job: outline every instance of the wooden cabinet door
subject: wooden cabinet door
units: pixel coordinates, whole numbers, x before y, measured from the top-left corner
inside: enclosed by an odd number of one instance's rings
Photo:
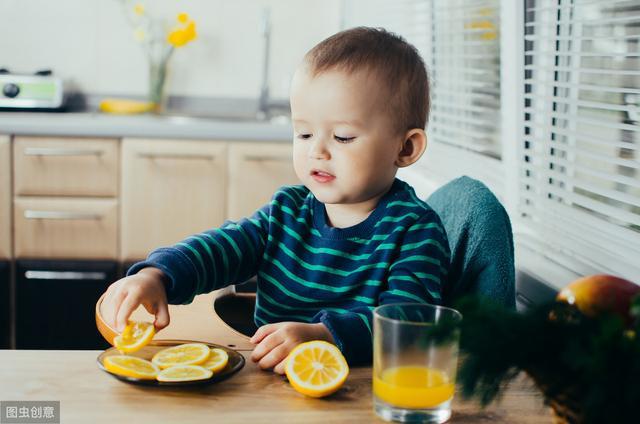
[[[16,197],[14,201],[15,245],[15,257],[20,258],[96,259],[117,259],[118,200],[114,198],[33,197]]]
[[[188,236],[221,225],[224,221],[227,178],[227,151],[226,143],[206,141],[163,140],[141,139],[122,139],[122,163],[121,260],[143,260],[150,251],[158,247],[174,244]]]
[[[16,196],[79,196],[114,197],[118,195],[118,139],[54,137],[29,137],[21,136],[14,138],[14,167],[15,171],[14,190]]]
[[[294,172],[292,157],[292,143],[237,142],[229,142],[229,186],[227,215],[229,219],[236,220],[252,215],[256,210],[268,202],[278,187],[285,185],[301,184]]]
[[[11,170],[10,137],[0,135],[0,259],[11,257]]]

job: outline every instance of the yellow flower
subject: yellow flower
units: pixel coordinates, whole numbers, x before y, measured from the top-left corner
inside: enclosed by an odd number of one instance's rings
[[[139,3],[134,6],[134,13],[139,16],[143,15],[145,12],[145,6]]]
[[[146,38],[146,32],[141,28],[136,28],[134,31],[134,38],[139,42],[143,42]]]
[[[195,21],[189,21],[187,25],[183,27],[176,27],[169,33],[167,37],[167,41],[173,46],[177,48],[183,46],[196,38]]]
[[[189,17],[188,14],[183,12],[183,13],[178,14],[177,17],[178,22],[185,24],[189,21]]]

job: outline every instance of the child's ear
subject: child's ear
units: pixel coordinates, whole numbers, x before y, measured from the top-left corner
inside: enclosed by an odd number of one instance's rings
[[[421,157],[425,150],[427,145],[427,139],[425,131],[422,129],[415,128],[408,131],[405,136],[402,146],[395,163],[399,168],[406,167],[416,162]]]

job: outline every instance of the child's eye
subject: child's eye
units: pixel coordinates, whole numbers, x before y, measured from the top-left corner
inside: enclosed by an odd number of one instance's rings
[[[341,143],[347,143],[355,139],[357,137],[340,137],[336,135],[334,135],[335,140]]]
[[[311,136],[311,134],[298,134],[297,137],[298,139],[305,140],[309,139]]]

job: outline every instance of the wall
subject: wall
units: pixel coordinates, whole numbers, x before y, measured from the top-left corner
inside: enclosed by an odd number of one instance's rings
[[[199,38],[195,42],[173,53],[167,92],[172,95],[212,97],[254,98],[258,96],[261,83],[263,48],[260,24],[263,6],[271,7],[272,35],[270,89],[274,97],[287,97],[288,84],[294,68],[308,49],[324,38],[338,31],[340,27],[341,0],[180,0],[155,0],[144,2],[146,9],[171,18],[178,12],[185,11],[196,21]],[[147,88],[146,60],[140,45],[135,42],[120,0],[1,0],[0,5],[0,66],[16,72],[30,73],[43,68],[52,68],[57,75],[72,79],[84,92],[92,94],[145,95]]]

